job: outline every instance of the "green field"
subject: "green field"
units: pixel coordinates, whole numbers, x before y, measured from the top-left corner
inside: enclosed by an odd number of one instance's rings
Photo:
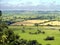
[[[42,33],[38,34],[29,34],[29,32],[34,32],[32,33],[37,32],[37,27],[35,26],[24,26],[24,28],[25,32],[23,34],[22,30],[23,26],[9,26],[9,28],[13,30],[16,35],[17,33],[20,37],[21,38],[22,38],[29,41],[30,40],[36,40],[43,45],[49,44],[54,45],[60,45],[60,32],[58,28],[58,27],[56,27],[50,28],[50,26],[42,26],[38,26],[38,29],[43,32],[44,30],[45,34]],[[54,36],[55,39],[53,40],[47,40],[49,41],[43,40],[48,36]],[[49,27],[47,28],[45,27]],[[56,28],[58,29],[55,29]],[[59,27],[59,28],[60,28],[60,27]]]
[[[8,24],[9,29],[13,31],[15,34],[20,36],[19,40],[20,39],[23,39],[28,41],[33,40],[37,40],[37,42],[43,45],[60,45],[60,12],[53,12],[55,11],[51,12],[47,13],[49,12],[42,12],[44,13],[34,11],[30,12],[29,11],[25,12],[20,12],[16,13],[12,12],[14,13],[10,12],[4,12],[6,13],[3,12],[2,16],[2,20],[6,22],[7,24],[7,20],[9,22],[15,22],[13,23],[9,25]],[[48,37],[54,37],[54,40],[44,40]],[[37,25],[33,25],[37,23],[39,25],[35,26]],[[16,12],[17,12],[17,11],[16,10]],[[31,24],[31,25],[30,26],[30,24]],[[42,24],[42,25],[41,26],[41,24]]]

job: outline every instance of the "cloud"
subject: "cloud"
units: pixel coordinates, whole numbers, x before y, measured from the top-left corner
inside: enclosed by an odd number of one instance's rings
[[[10,10],[15,9],[21,9],[34,10],[60,10],[60,1],[58,0],[48,0],[50,1],[46,0],[0,0],[0,8],[1,10],[5,10],[12,9]]]

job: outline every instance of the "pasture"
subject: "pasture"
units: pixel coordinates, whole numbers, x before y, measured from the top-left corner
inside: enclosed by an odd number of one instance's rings
[[[4,18],[1,20],[5,21],[14,22],[13,24],[8,25],[9,29],[12,29],[10,30],[14,31],[15,34],[19,35],[21,39],[24,39],[28,41],[31,40],[37,40],[40,44],[45,45],[60,45],[60,12],[56,12],[55,14],[55,12],[43,13],[36,11],[37,12],[33,11],[31,12],[25,12],[11,13],[13,12],[9,13],[11,12],[3,13],[2,17]],[[51,36],[53,40],[52,40],[48,39],[50,40],[45,40],[46,38],[49,39],[47,37],[51,38]],[[39,25],[34,25],[37,24]],[[17,11],[16,10],[16,12],[17,12]]]
[[[21,38],[22,38],[29,41],[30,40],[36,40],[43,45],[48,45],[46,44],[55,45],[60,45],[60,33],[59,29],[60,27],[58,28],[59,27],[55,27],[51,28],[50,26],[38,26],[38,28],[42,33],[44,30],[45,34],[41,33],[37,34],[31,34],[28,32],[32,32],[33,33],[38,31],[36,26],[24,26],[24,29],[23,28],[23,26],[9,26],[9,28],[13,30],[16,35],[17,33],[20,37]],[[47,40],[49,41],[43,40],[48,36],[54,36],[55,39],[53,40]],[[22,32],[22,28],[23,29],[25,32]],[[47,27],[49,28],[46,28]]]

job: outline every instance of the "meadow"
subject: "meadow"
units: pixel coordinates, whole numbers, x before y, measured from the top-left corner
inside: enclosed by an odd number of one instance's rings
[[[55,45],[60,45],[60,32],[58,28],[58,27],[56,27],[50,28],[50,26],[42,26],[38,26],[38,29],[42,32],[46,32],[44,33],[34,34],[30,34],[31,31],[33,33],[38,32],[37,27],[35,26],[24,26],[25,28],[23,29],[23,27],[23,26],[10,26],[8,27],[13,30],[16,35],[17,33],[20,37],[21,38],[22,38],[29,41],[30,40],[36,40],[43,45],[48,45],[46,44]],[[44,40],[47,36],[54,36],[55,39],[53,40],[46,40],[48,41]],[[23,32],[22,33],[22,29],[25,31]],[[49,27],[47,28],[45,27]],[[55,29],[56,28],[58,29]],[[59,28],[60,28],[60,27],[59,27]]]
[[[43,12],[45,13],[37,12],[31,12],[27,11],[29,12],[23,12],[19,13],[21,12],[17,13],[14,13],[10,12],[12,13],[9,12],[5,13],[7,12],[3,13],[2,18],[3,16],[3,21],[15,22],[13,23],[9,25],[8,24],[9,28],[10,29],[13,31],[14,31],[15,34],[19,35],[21,39],[24,39],[28,41],[31,40],[37,40],[40,44],[45,45],[60,45],[60,12],[49,12],[51,13]],[[49,40],[44,40],[48,37],[51,38],[49,37],[54,37],[52,40],[48,39]]]

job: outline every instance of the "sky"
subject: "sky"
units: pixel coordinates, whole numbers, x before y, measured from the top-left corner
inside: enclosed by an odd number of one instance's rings
[[[44,10],[48,11],[51,10],[49,11],[59,10],[60,12],[60,0],[0,0],[0,10]]]

